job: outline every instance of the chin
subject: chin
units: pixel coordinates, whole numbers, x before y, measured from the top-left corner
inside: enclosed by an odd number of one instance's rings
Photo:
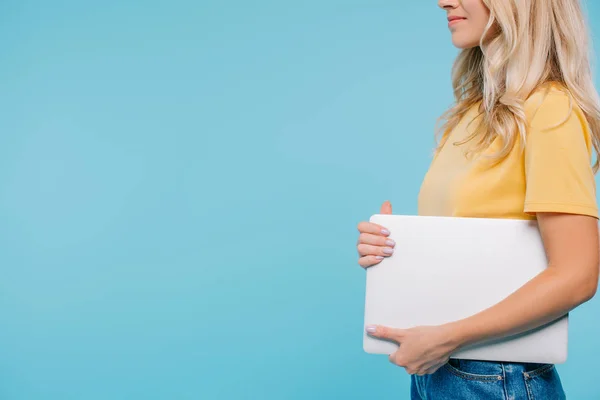
[[[465,50],[479,46],[479,42],[473,41],[469,41],[457,39],[452,38],[452,42],[453,44],[456,48]]]

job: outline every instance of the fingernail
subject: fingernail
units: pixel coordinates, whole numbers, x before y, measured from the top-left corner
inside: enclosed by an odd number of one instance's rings
[[[385,257],[381,256],[376,256],[377,261],[378,260],[381,260]]]
[[[375,333],[376,331],[376,327],[374,326],[367,326],[366,329],[367,332],[370,333]]]
[[[384,248],[383,251],[384,253],[389,254],[393,254],[394,250],[391,248]]]
[[[386,229],[382,229],[381,232],[383,235],[389,235],[390,233],[390,231]]]
[[[390,239],[389,239],[385,242],[386,244],[387,245],[392,247],[396,244],[394,240]]]

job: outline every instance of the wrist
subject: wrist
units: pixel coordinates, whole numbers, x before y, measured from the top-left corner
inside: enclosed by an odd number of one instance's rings
[[[469,344],[469,338],[468,333],[465,322],[462,320],[460,320],[445,324],[447,331],[449,343],[454,349],[456,351]]]

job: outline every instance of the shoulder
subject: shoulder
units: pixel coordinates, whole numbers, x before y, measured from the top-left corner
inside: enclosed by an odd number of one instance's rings
[[[567,88],[557,83],[547,83],[537,88],[528,98],[525,103],[525,112],[528,124],[532,128],[546,129],[559,126],[571,120],[577,124],[585,124],[585,118],[581,110],[575,101]]]
[[[580,108],[568,89],[561,85],[552,83],[541,86],[526,101],[525,108],[527,123],[527,134],[526,147],[538,144],[542,142],[546,145],[554,145],[563,148],[578,146],[586,148],[590,156],[593,148],[591,130],[584,112]]]

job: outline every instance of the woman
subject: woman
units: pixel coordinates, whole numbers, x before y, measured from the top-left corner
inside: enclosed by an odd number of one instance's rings
[[[402,344],[389,360],[411,373],[411,398],[416,399],[564,399],[565,393],[554,365],[474,361],[449,359],[452,353],[465,346],[526,331],[552,321],[592,298],[596,292],[599,266],[598,209],[596,203],[594,175],[598,168],[597,162],[592,167],[592,153],[600,148],[600,102],[593,85],[588,57],[588,39],[579,0],[440,0],[438,5],[446,12],[453,44],[462,50],[454,65],[453,82],[456,104],[446,114],[441,139],[420,191],[418,205],[420,215],[496,218],[537,219],[549,262],[548,268],[502,302],[471,317],[443,325],[400,329],[378,326],[366,327],[367,332],[375,337],[393,340]],[[384,227],[362,221],[359,225],[359,264],[366,268],[393,254],[395,243],[387,239],[389,233]],[[380,213],[392,213],[391,204],[385,201]]]

